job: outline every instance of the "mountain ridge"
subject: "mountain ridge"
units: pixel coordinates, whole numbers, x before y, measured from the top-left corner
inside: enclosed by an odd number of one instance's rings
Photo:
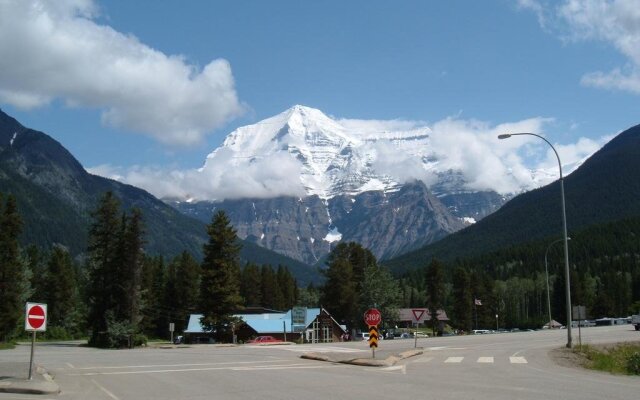
[[[575,171],[564,178],[567,221],[569,235],[574,231],[596,224],[640,215],[640,161],[640,125],[636,125],[620,133],[589,158]],[[561,237],[562,229],[560,188],[557,180],[543,187],[522,194],[510,200],[499,210],[475,224],[434,243],[386,262],[396,272],[419,267],[422,262],[434,258],[449,260],[471,256],[545,237]]]

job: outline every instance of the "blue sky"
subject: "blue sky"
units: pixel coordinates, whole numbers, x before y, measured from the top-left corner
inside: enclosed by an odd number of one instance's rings
[[[231,130],[279,113],[295,104],[308,105],[336,118],[419,121],[429,127],[450,119],[487,128],[532,119],[541,121],[537,126],[553,143],[570,148],[586,137],[596,142],[640,122],[640,0],[498,1],[290,1],[286,0],[198,1],[2,0],[0,4],[0,107],[27,126],[48,133],[70,150],[85,167],[108,166],[125,169],[137,166],[180,169],[198,168]]]

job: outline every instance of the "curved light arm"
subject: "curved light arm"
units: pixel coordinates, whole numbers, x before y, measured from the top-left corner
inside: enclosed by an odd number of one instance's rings
[[[554,146],[544,137],[538,134],[532,133],[511,133],[509,134],[502,134],[498,135],[498,139],[506,139],[512,137],[510,136],[525,135],[530,135],[535,136],[547,142],[555,154],[558,162],[560,177],[562,181],[563,177],[562,167],[559,155]]]

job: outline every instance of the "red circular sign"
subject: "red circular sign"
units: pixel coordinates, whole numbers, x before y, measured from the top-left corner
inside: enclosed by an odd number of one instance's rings
[[[28,323],[32,329],[38,329],[44,325],[45,321],[45,312],[43,308],[39,305],[35,305],[29,309],[27,317]]]
[[[382,319],[381,314],[378,309],[372,308],[368,310],[367,310],[364,315],[364,322],[368,325],[372,326],[376,326],[380,324]]]

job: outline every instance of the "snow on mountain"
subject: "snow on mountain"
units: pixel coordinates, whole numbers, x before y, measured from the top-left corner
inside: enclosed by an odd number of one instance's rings
[[[384,165],[376,164],[388,162],[388,158],[383,158],[379,155],[388,151],[403,153],[403,159],[408,155],[423,160],[417,174],[425,175],[436,164],[428,161],[426,152],[429,148],[429,127],[402,131],[362,131],[354,130],[327,116],[317,109],[296,105],[285,112],[252,125],[242,127],[229,134],[222,146],[207,156],[203,170],[223,152],[231,152],[230,167],[238,167],[280,155],[287,154],[301,164],[300,181],[307,195],[316,195],[325,199],[341,194],[354,195],[370,190],[396,191],[403,181],[384,170]]]

